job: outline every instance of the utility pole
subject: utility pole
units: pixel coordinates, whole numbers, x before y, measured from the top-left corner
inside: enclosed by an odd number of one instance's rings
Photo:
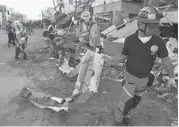
[[[55,2],[56,1],[52,0],[53,2],[54,8],[56,13],[57,13],[56,4],[55,6]]]
[[[75,12],[77,12],[77,0],[75,0]]]

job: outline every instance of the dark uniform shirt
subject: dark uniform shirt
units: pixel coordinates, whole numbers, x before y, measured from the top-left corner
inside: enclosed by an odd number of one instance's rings
[[[164,58],[168,56],[168,53],[164,40],[158,36],[154,35],[154,37],[153,35],[149,42],[145,43],[142,42],[138,37],[138,30],[137,32],[127,37],[124,43],[124,46],[122,52],[123,55],[127,55],[126,70],[129,73],[136,77],[141,78],[145,78],[149,76],[150,72],[151,71],[157,56],[160,58]]]

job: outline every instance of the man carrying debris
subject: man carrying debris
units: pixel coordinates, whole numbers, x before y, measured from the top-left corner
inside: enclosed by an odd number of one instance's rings
[[[81,14],[80,29],[80,41],[89,40],[88,44],[92,47],[90,48],[93,48],[94,51],[96,48],[96,46],[101,46],[100,39],[100,28],[97,23],[93,22],[90,12],[86,11],[85,11]]]
[[[138,27],[139,29],[133,34],[129,36],[125,39],[124,46],[121,54],[112,57],[105,55],[105,58],[104,56],[106,62],[115,61],[124,62],[126,59],[126,68],[123,81],[122,86],[123,87],[121,95],[118,99],[119,99],[119,102],[115,110],[115,125],[118,126],[128,125],[130,124],[129,120],[130,120],[127,116],[130,110],[136,107],[139,103],[141,99],[142,92],[146,91],[147,85],[150,82],[149,79],[150,72],[154,64],[155,60],[157,56],[162,60],[163,65],[168,72],[170,78],[168,81],[168,85],[172,87],[176,85],[175,80],[172,63],[171,62],[170,58],[168,57],[168,53],[164,40],[158,36],[158,31],[161,17],[162,18],[163,18],[163,14],[159,13],[158,9],[152,6],[147,6],[140,10],[137,20]]]
[[[91,48],[91,52],[89,49],[86,54],[87,55],[85,55],[80,67],[79,73],[72,96],[76,96],[77,95],[83,91],[83,92],[87,90],[91,92],[90,90],[93,90],[91,91],[95,92],[97,91],[96,84],[92,85],[94,86],[85,86],[85,78],[88,74],[88,68],[92,67],[93,62],[90,61],[94,61],[93,55],[92,55],[94,51],[100,52],[101,50],[100,33],[100,27],[95,23],[93,23],[91,16],[91,14],[87,11],[86,11],[81,14],[82,23],[81,21],[82,28],[80,36],[83,37],[87,36],[89,41],[89,45]],[[82,41],[83,41],[83,39],[79,40]],[[93,67],[91,70],[94,69]]]
[[[26,34],[22,29],[22,25],[19,21],[15,21],[14,24],[15,31],[16,37],[16,48],[15,53],[16,51],[15,55],[15,59],[18,60],[19,54],[21,51],[22,50],[20,49],[25,50],[27,38],[26,39]],[[25,52],[23,52],[24,57],[23,55],[24,60],[27,60],[27,57]]]

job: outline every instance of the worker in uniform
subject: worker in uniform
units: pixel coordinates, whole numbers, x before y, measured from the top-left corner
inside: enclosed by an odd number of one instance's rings
[[[109,56],[105,55],[104,60],[105,58],[105,62],[110,62],[115,61],[124,62],[126,59],[126,65],[122,87],[123,88],[121,94],[119,98],[118,103],[115,107],[115,125],[118,126],[130,125],[130,120],[127,116],[130,110],[134,108],[138,105],[141,100],[142,93],[146,90],[148,83],[152,84],[151,83],[150,79],[153,79],[150,73],[151,70],[157,57],[161,58],[163,65],[168,73],[170,78],[168,81],[168,86],[170,87],[174,87],[176,86],[174,74],[173,67],[172,63],[168,55],[168,53],[164,40],[160,37],[158,36],[159,30],[158,32],[160,21],[160,19],[164,17],[164,15],[160,13],[158,9],[156,7],[152,6],[147,6],[140,10],[137,20],[138,29],[135,33],[129,36],[125,39],[124,46],[121,54],[120,54],[116,56]]]
[[[87,58],[81,62],[81,64],[78,76],[73,93],[72,95],[75,96],[82,92],[83,90],[82,86],[83,88],[85,78],[85,74],[87,70],[86,66],[90,65],[89,64],[89,60],[93,57],[92,56],[88,54],[93,54],[89,52],[94,51],[100,52],[102,47],[101,45],[100,38],[100,28],[97,23],[93,22],[90,12],[86,11],[85,11],[81,14],[80,31],[80,41],[84,42],[86,38],[88,40],[87,42],[91,48],[90,49],[86,54],[87,55],[83,58]]]
[[[26,37],[22,27],[22,24],[18,21],[16,20],[14,23],[15,32],[16,38],[16,43],[15,41],[16,45],[15,56],[15,60],[18,60],[19,54],[21,51],[21,49],[25,50],[26,46]],[[23,56],[24,60],[27,60],[27,57],[25,52],[23,52]]]
[[[91,49],[92,47],[94,51],[95,50],[97,45],[97,47],[100,46],[101,46],[100,39],[100,29],[99,25],[95,22],[93,20],[90,12],[89,11],[85,11],[81,14],[80,18],[81,18],[79,25],[80,28],[79,33],[80,31],[79,36],[80,34],[79,39],[80,37],[81,41],[87,42],[87,44],[91,46]]]

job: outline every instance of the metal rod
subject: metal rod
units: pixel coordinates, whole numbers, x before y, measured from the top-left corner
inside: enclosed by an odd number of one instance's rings
[[[55,12],[57,13],[56,4],[55,6],[55,2],[56,1],[52,0],[53,2]]]
[[[165,6],[157,7],[159,9],[168,8],[173,7],[173,5],[169,5]]]
[[[128,21],[127,22],[120,25],[114,29],[110,31],[105,34],[106,35],[110,33],[123,26],[124,25],[125,25],[130,22],[131,22],[137,18],[138,17],[134,17],[134,18]]]

